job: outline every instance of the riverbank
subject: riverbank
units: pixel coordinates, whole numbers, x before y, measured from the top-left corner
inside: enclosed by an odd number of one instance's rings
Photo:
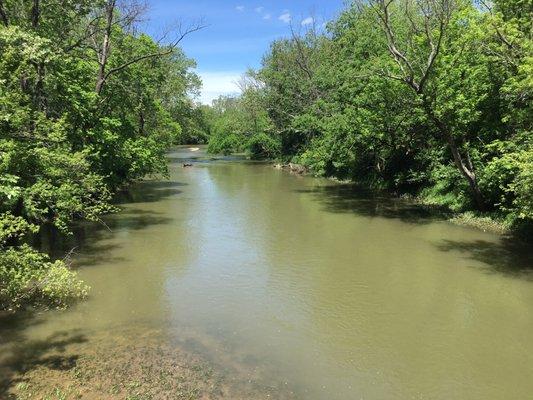
[[[454,224],[462,226],[469,227],[483,231],[500,235],[514,235],[523,240],[531,241],[533,238],[530,236],[533,231],[533,226],[527,221],[522,224],[511,224],[505,219],[492,213],[487,213],[471,211],[457,212],[443,206],[435,203],[421,196],[413,196],[405,194],[395,194],[388,192],[389,196],[394,196],[435,211],[442,214],[444,219]],[[298,175],[305,175],[316,176],[309,168],[304,165],[293,163],[279,163],[273,161],[273,168]],[[360,184],[352,180],[341,180],[335,177],[325,178],[341,184]]]

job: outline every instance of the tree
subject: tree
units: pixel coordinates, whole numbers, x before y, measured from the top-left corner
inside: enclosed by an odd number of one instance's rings
[[[402,82],[414,91],[420,98],[424,110],[449,148],[456,166],[467,181],[479,209],[483,210],[486,206],[479,187],[474,167],[466,143],[460,146],[450,124],[437,113],[435,86],[429,82],[434,76],[436,65],[442,56],[443,46],[448,38],[450,26],[453,14],[459,5],[453,0],[405,0],[398,4],[393,0],[377,0],[370,3],[378,18],[387,40],[387,47],[397,66],[397,70],[393,72],[384,69],[381,73],[388,78]],[[403,35],[397,35],[395,24],[390,12],[393,8],[404,10],[404,20],[400,20],[398,24],[403,24]]]
[[[167,174],[165,150],[177,141],[182,131],[178,117],[194,106],[188,97],[200,82],[190,70],[195,64],[176,46],[197,25],[185,30],[168,44],[162,44],[132,28],[143,7],[134,2],[71,0],[50,0],[44,7],[39,0],[28,2],[5,0],[0,3],[0,141],[0,308],[20,307],[29,302],[65,306],[68,300],[83,297],[86,289],[64,262],[56,261],[28,245],[28,233],[35,234],[42,227],[50,227],[68,235],[73,221],[83,219],[101,223],[102,215],[117,210],[110,202],[116,190],[135,180],[151,174]]]
[[[133,1],[122,3],[120,11],[116,0],[107,0],[102,11],[103,17],[103,27],[102,32],[99,36],[99,30],[92,27],[91,39],[99,67],[96,82],[96,93],[101,94],[104,86],[108,79],[114,74],[132,65],[145,60],[170,55],[179,45],[184,38],[188,35],[206,27],[200,23],[193,24],[185,28],[181,25],[177,27],[177,32],[167,45],[154,51],[136,55],[111,68],[108,68],[108,62],[111,55],[111,51],[113,44],[113,34],[115,30],[115,25],[118,25],[122,31],[129,29],[138,19],[142,14],[145,8],[144,4]]]
[[[223,143],[228,148],[243,148],[245,134],[242,127],[253,127],[261,114],[266,116],[265,137],[281,140],[281,154],[284,160],[306,164],[315,174],[353,180],[366,185],[414,195],[429,203],[445,207],[453,211],[483,210],[511,225],[531,220],[530,176],[533,130],[531,54],[533,42],[530,2],[499,0],[492,4],[477,4],[461,0],[373,0],[369,2],[352,2],[337,19],[327,24],[327,32],[299,34],[292,29],[286,38],[273,42],[253,80],[243,85],[251,87],[222,107],[215,103],[216,118],[224,129],[213,129],[209,144]]]

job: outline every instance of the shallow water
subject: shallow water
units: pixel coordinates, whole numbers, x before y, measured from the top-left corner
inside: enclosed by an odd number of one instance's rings
[[[270,390],[273,399],[284,391],[299,399],[529,399],[533,392],[533,271],[532,251],[504,238],[451,224],[408,204],[326,180],[292,175],[266,164],[229,160],[211,161],[182,147],[169,155],[171,180],[142,182],[121,199],[122,212],[105,219],[108,227],[85,225],[77,229],[74,244],[55,239],[42,245],[65,249],[75,245],[73,262],[92,289],[89,300],[67,311],[25,316],[2,326],[2,353],[7,357],[13,346],[41,343],[39,356],[45,356],[50,338],[73,337],[84,340],[63,340],[61,347],[83,353],[114,339],[128,328],[132,342],[142,341],[143,333],[158,331],[157,339],[166,347],[183,345],[223,368],[234,368]],[[191,168],[182,168],[183,159],[199,157]]]

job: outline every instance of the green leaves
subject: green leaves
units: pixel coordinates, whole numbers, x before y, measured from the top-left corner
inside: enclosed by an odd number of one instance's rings
[[[82,299],[87,295],[89,288],[77,278],[76,274],[67,267],[64,262],[60,261],[51,262],[47,256],[32,249],[25,244],[19,247],[3,249],[0,255],[0,309],[13,311],[29,303],[42,306],[62,308],[76,300]]]
[[[481,207],[495,215],[504,216],[510,221],[532,219],[531,155],[533,131],[533,46],[530,1],[498,0],[491,11],[467,1],[426,3],[430,11],[419,8],[421,3],[396,0],[392,2],[357,2],[348,7],[337,20],[328,24],[329,33],[318,35],[311,33],[274,41],[263,60],[262,68],[254,74],[260,83],[252,90],[245,88],[241,97],[216,104],[210,149],[215,151],[243,149],[260,132],[257,142],[267,137],[281,142],[281,157],[305,164],[316,174],[354,180],[368,185],[421,196],[428,202],[459,211]],[[265,120],[264,128],[256,131],[250,127],[259,114]],[[388,34],[383,19],[385,6],[389,7],[388,25],[393,35]],[[255,99],[255,108],[247,109],[251,97]],[[401,55],[394,54],[392,44]]]
[[[244,84],[244,94],[238,98],[228,97],[221,97],[215,100],[210,129],[211,133],[208,151],[214,153],[230,154],[234,152],[247,151],[252,158],[273,158],[279,156],[281,152],[281,146],[280,137],[273,132],[272,122],[265,109],[265,101],[263,91],[253,84],[248,85]]]
[[[19,177],[13,175],[5,174],[0,176],[0,199],[2,199],[2,202],[10,202],[17,198],[21,193],[21,188],[17,184],[18,180],[19,182]]]
[[[10,27],[0,26],[0,308],[23,306],[29,302],[65,305],[67,300],[82,297],[87,290],[63,262],[54,261],[25,244],[25,234],[36,233],[44,223],[68,235],[73,222],[80,219],[100,221],[102,215],[117,210],[110,202],[116,189],[150,174],[166,174],[165,150],[179,139],[182,129],[180,122],[194,105],[187,93],[196,91],[200,80],[189,70],[195,64],[180,50],[169,53],[146,34],[133,34],[120,23],[113,24],[111,35],[112,50],[107,65],[109,71],[147,54],[167,54],[139,60],[117,70],[109,78],[101,94],[96,94],[95,87],[101,60],[98,56],[98,45],[103,39],[102,13],[104,1],[58,1],[52,0],[42,7],[38,24],[33,24],[28,10],[13,1],[4,5],[10,17]]]
[[[14,216],[10,213],[0,214],[0,247],[5,245],[9,241],[18,241],[22,239],[27,233],[32,232],[34,233],[37,232],[38,228],[37,226],[30,224],[23,218]]]
[[[35,225],[29,224],[23,217],[17,217],[10,213],[2,213],[0,217],[0,310],[14,310],[21,307],[30,302],[34,304],[58,307],[63,307],[73,300],[85,297],[88,289],[62,261],[51,262],[47,256],[30,248],[27,244],[20,243],[28,233],[36,233],[39,228]]]

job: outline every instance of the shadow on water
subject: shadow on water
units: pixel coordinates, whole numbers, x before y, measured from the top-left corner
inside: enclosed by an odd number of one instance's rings
[[[445,240],[435,245],[438,250],[446,252],[454,251],[463,254],[469,259],[485,264],[487,267],[486,271],[490,273],[500,273],[529,280],[533,280],[533,250],[530,244],[511,237],[506,237],[495,243],[483,240],[468,241]]]
[[[127,208],[118,213],[105,217],[101,223],[93,222],[81,222],[72,227],[72,235],[63,234],[53,227],[48,227],[41,229],[40,235],[34,239],[34,245],[55,259],[76,257],[76,267],[95,265],[104,262],[111,264],[114,262],[125,261],[121,258],[111,256],[113,251],[120,247],[119,243],[110,241],[116,233],[124,230],[129,231],[143,230],[151,226],[168,224],[173,220],[154,211]]]
[[[354,185],[330,185],[323,187],[301,190],[296,192],[310,194],[323,205],[326,211],[337,213],[349,213],[369,217],[378,217],[398,219],[408,223],[424,224],[442,220],[447,217],[446,213],[414,204],[410,204],[404,200],[394,198],[369,190],[362,189]],[[460,253],[467,258],[484,264],[488,273],[500,273],[525,279],[533,280],[533,247],[528,243],[513,237],[503,237],[498,241],[474,240],[476,241],[445,240],[435,245],[438,250],[444,252],[456,251]]]
[[[34,239],[34,245],[41,250],[49,254],[56,259],[76,255],[76,267],[94,265],[102,262],[111,263],[123,260],[117,258],[113,258],[109,255],[121,245],[109,241],[116,233],[124,230],[129,231],[142,230],[155,225],[164,225],[172,222],[171,218],[159,212],[142,208],[140,204],[155,202],[182,193],[176,188],[187,185],[183,183],[170,181],[145,181],[134,185],[130,190],[122,192],[118,195],[115,204],[120,208],[124,205],[129,205],[117,213],[103,217],[101,222],[79,222],[72,227],[72,235],[63,234],[53,227],[49,226],[43,227],[40,233]],[[139,204],[140,206],[132,209],[131,205]]]
[[[332,185],[315,187],[310,189],[295,190],[296,192],[309,194],[313,196],[315,200],[322,204],[325,211],[336,213],[350,213],[361,216],[368,217],[379,217],[395,219],[399,219],[404,222],[420,224],[429,223],[433,221],[442,220],[445,214],[437,210],[410,203],[404,200],[392,197],[375,191],[363,189],[355,185],[347,184],[336,184]]]
[[[115,200],[118,205],[123,204],[148,203],[161,201],[166,198],[175,196],[183,192],[177,188],[188,185],[184,183],[173,181],[145,181],[136,184],[126,190],[122,191],[117,195]]]
[[[38,368],[45,368],[53,370],[71,370],[76,366],[79,355],[66,352],[69,345],[87,342],[87,338],[78,331],[58,332],[42,340],[28,340],[20,331],[40,323],[41,319],[37,318],[32,312],[28,311],[13,315],[0,316],[0,325],[2,329],[0,343],[0,399],[11,399],[9,392],[13,387],[24,382],[23,374]]]
[[[112,256],[113,251],[121,245],[109,240],[118,232],[124,230],[142,230],[154,225],[169,224],[173,220],[159,212],[142,208],[141,204],[155,202],[180,194],[179,188],[187,184],[171,181],[145,181],[134,185],[127,191],[121,192],[114,203],[118,206],[129,205],[118,213],[103,217],[102,223],[90,222],[80,222],[73,226],[71,235],[66,235],[51,226],[43,227],[41,231],[33,240],[33,244],[56,259],[76,256],[75,267],[86,267],[104,262],[112,266],[118,258]],[[67,351],[68,346],[87,342],[87,337],[78,331],[58,332],[42,340],[29,340],[23,332],[44,321],[43,316],[31,311],[26,311],[12,315],[0,314],[0,399],[8,399],[13,388],[20,383],[24,383],[23,374],[38,368],[44,368],[52,370],[69,370],[75,367],[80,356]]]

